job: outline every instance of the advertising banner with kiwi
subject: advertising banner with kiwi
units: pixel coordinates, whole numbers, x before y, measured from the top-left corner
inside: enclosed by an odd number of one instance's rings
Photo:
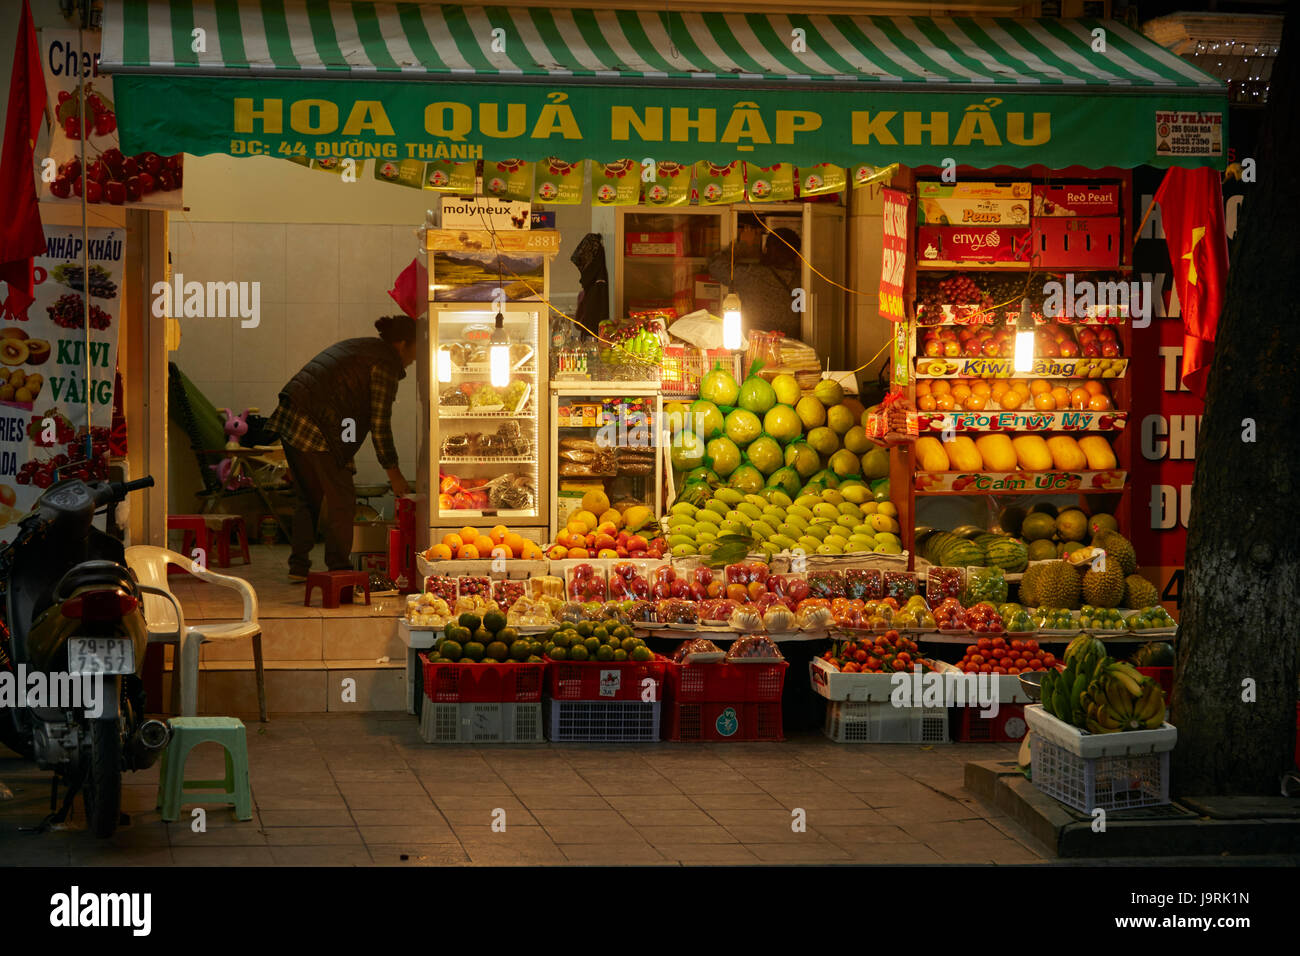
[[[42,491],[54,482],[56,468],[65,476],[107,479],[107,442],[112,418],[125,239],[122,230],[90,229],[85,247],[79,228],[45,226],[47,252],[34,260],[35,300],[23,318],[5,320],[0,327],[0,543],[13,539],[19,519],[29,511]],[[83,325],[84,300],[89,295],[89,349]],[[85,436],[92,438],[91,464],[78,466],[86,457]],[[83,252],[89,252],[89,279],[85,274]],[[87,422],[87,393],[92,407],[92,421]]]
[[[41,187],[40,201],[80,203],[83,188],[89,203],[156,209],[178,209],[182,208],[183,155],[163,156],[149,150],[127,155],[120,150],[112,78],[99,71],[100,34],[87,32],[80,39],[76,30],[41,30],[38,38],[50,113],[53,119],[48,155],[36,157]],[[85,153],[84,170],[82,159],[83,124]]]

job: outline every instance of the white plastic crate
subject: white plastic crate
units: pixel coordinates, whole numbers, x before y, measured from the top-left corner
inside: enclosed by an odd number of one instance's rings
[[[895,707],[889,702],[833,701],[827,704],[825,735],[837,743],[948,743],[948,708]]]
[[[1177,739],[1176,727],[1166,722],[1161,728],[1101,734],[1090,734],[1046,712],[1040,703],[1025,707],[1025,719],[1032,732],[1079,757],[1091,758],[1138,755],[1174,750]]]
[[[547,713],[548,739],[557,742],[637,742],[658,741],[660,737],[661,702],[619,701],[566,701],[547,698],[545,702]]]
[[[420,731],[422,739],[428,743],[531,743],[544,741],[541,707],[541,703],[491,703],[477,702],[455,703],[436,703],[424,698],[420,718]]]
[[[1040,791],[1081,812],[1091,814],[1095,809],[1120,810],[1169,804],[1169,751],[1125,756],[1081,757],[1031,731],[1031,781]]]

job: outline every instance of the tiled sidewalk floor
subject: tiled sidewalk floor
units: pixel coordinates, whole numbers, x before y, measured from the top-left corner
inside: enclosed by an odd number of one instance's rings
[[[0,759],[0,777],[16,796],[0,804],[0,865],[279,865],[630,864],[1034,863],[1045,859],[1010,820],[981,805],[962,786],[966,761],[1014,758],[1014,745],[835,745],[819,735],[803,735],[780,744],[435,746],[420,741],[415,719],[399,713],[275,717],[266,726],[246,717],[255,810],[252,822],[237,822],[228,808],[208,807],[206,833],[192,832],[188,808],[177,823],[164,824],[155,808],[157,770],[127,775],[123,806],[133,823],[105,842],[86,833],[80,799],[68,828],[42,835],[19,831],[38,822],[48,810],[50,775],[16,759]],[[221,775],[218,750],[193,755],[188,774]],[[806,812],[806,832],[794,832],[792,810]],[[493,832],[493,818],[504,812],[505,832]]]

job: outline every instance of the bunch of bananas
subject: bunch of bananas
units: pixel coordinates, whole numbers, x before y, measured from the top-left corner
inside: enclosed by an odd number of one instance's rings
[[[1160,728],[1165,720],[1166,708],[1162,689],[1152,680],[1143,676],[1129,663],[1116,661],[1098,650],[1102,643],[1084,634],[1066,652],[1067,665],[1064,671],[1049,670],[1044,676],[1041,686],[1041,701],[1045,710],[1056,717],[1091,733],[1103,733]]]
[[[1166,708],[1163,690],[1156,682],[1140,674],[1132,665],[1125,662],[1109,661],[1100,677],[1092,681],[1085,693],[1084,703],[1086,712],[1084,726],[1090,733],[1106,733],[1159,728],[1164,724]]]

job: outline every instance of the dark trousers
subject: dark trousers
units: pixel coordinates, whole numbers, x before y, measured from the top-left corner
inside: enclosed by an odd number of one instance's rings
[[[332,453],[300,451],[285,444],[284,452],[298,491],[299,498],[292,525],[292,551],[289,564],[290,573],[305,575],[310,568],[310,553],[315,544],[317,523],[324,518],[325,560],[327,570],[349,570],[356,500],[353,475],[346,467],[339,465]]]

